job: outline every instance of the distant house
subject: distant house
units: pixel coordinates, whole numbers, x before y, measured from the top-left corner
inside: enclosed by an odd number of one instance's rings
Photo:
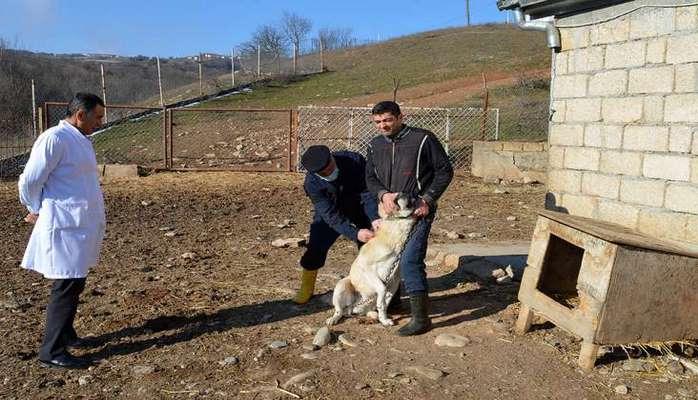
[[[698,6],[692,1],[499,0],[498,7],[516,12],[522,27],[547,31],[549,46],[555,47],[551,87],[551,119],[549,137],[548,207],[563,209],[570,213],[613,222],[659,237],[698,243]],[[531,22],[526,15],[534,19],[553,16],[552,22]]]

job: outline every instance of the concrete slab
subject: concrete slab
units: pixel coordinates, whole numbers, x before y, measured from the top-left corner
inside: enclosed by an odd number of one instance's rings
[[[100,176],[105,177],[139,177],[138,166],[134,164],[129,164],[125,165],[119,164],[101,164],[97,167],[99,168]]]

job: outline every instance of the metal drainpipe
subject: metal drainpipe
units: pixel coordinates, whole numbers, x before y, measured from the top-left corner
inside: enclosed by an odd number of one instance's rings
[[[552,122],[553,112],[557,111],[553,109],[553,98],[552,94],[554,90],[556,67],[556,53],[561,47],[561,39],[559,30],[555,26],[553,21],[526,21],[523,11],[519,8],[513,10],[516,22],[521,29],[528,30],[542,31],[546,32],[547,45],[551,50],[551,78],[549,104],[549,120],[548,122],[549,126],[548,133]]]
[[[516,21],[519,27],[524,30],[533,30],[546,32],[547,43],[549,48],[554,49],[561,49],[561,42],[559,30],[555,26],[553,21],[527,21],[523,12],[519,7],[518,9],[513,10]]]

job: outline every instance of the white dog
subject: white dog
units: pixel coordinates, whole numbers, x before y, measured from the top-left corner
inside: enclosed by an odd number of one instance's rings
[[[375,237],[362,246],[358,255],[351,267],[349,276],[342,279],[336,284],[333,295],[334,314],[326,320],[327,325],[336,325],[342,317],[354,314],[364,314],[377,309],[379,321],[385,326],[391,326],[394,322],[387,316],[387,307],[398,288],[400,281],[398,271],[399,257],[411,231],[415,221],[411,216],[414,210],[415,200],[401,193],[396,199],[397,209],[390,215],[386,215],[385,211],[379,205],[379,214],[382,219],[382,223],[376,233]]]

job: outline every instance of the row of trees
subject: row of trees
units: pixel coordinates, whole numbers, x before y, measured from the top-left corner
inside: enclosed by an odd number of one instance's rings
[[[84,55],[47,55],[18,50],[18,46],[0,37],[0,145],[8,142],[8,138],[25,136],[32,128],[32,99],[31,80],[36,82],[36,102],[67,100],[76,91],[101,92],[99,65],[101,61],[83,59]],[[263,63],[278,63],[278,73],[281,73],[281,61],[289,62],[288,58],[318,52],[321,48],[328,51],[353,47],[358,43],[350,28],[321,28],[314,34],[311,19],[286,11],[277,23],[258,26],[248,41],[239,46],[237,53],[241,68],[244,59],[248,72],[254,72],[259,48]],[[109,104],[124,104],[140,102],[158,95],[157,73],[155,60],[149,57],[139,56],[128,58],[119,57],[113,61],[105,63],[106,82]],[[199,78],[197,66],[189,59],[161,59],[165,92],[195,82]],[[205,61],[206,75],[216,77],[229,74],[230,68],[229,60],[214,57]],[[207,86],[220,87],[217,78],[207,78]],[[317,70],[317,61],[313,59],[313,70]],[[267,66],[267,73],[271,72]]]
[[[313,25],[310,19],[285,10],[281,19],[277,24],[267,24],[259,26],[252,35],[251,39],[245,42],[239,46],[240,56],[250,58],[255,57],[258,50],[268,58],[279,61],[285,57],[298,57],[305,53],[314,53],[322,50],[333,50],[352,47],[356,45],[357,41],[353,36],[351,28],[321,28],[316,37],[310,37]]]

